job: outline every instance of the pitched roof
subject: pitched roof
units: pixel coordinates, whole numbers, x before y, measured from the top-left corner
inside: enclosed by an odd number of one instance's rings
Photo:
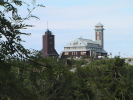
[[[94,26],[103,26],[100,22],[99,23]]]
[[[78,38],[79,40],[85,44],[89,43],[93,43],[95,42],[89,39]]]
[[[76,46],[74,47],[81,46],[87,46],[87,43],[91,43],[96,44],[95,42],[89,39],[78,38],[73,41],[68,43],[65,47],[73,47]],[[74,45],[75,44],[77,45]]]

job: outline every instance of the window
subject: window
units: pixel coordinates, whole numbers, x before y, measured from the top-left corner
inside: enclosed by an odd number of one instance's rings
[[[64,52],[64,55],[69,55],[69,52]]]
[[[74,55],[74,52],[72,52],[72,55]]]
[[[99,40],[101,40],[101,32],[99,32]]]
[[[101,28],[101,26],[96,26],[96,28]]]
[[[52,42],[49,42],[49,44],[52,44]]]
[[[101,32],[98,32],[97,35],[97,40],[101,40]]]
[[[72,55],[77,55],[77,52],[72,52]]]
[[[77,45],[77,43],[73,43],[73,45]]]
[[[73,49],[76,49],[76,47],[73,47]]]
[[[49,37],[49,39],[52,39],[52,37]]]
[[[67,47],[67,49],[70,49],[70,47]]]
[[[81,52],[81,55],[85,55],[85,52]]]
[[[79,49],[83,49],[83,47],[79,47]]]

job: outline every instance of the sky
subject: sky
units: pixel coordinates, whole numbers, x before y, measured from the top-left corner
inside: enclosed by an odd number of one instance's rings
[[[45,8],[39,7],[35,9],[32,13],[32,14],[37,16],[41,19],[39,20],[33,19],[23,22],[26,23],[31,24],[35,26],[36,27],[28,28],[27,30],[23,30],[21,31],[31,33],[31,36],[25,36],[21,37],[27,42],[23,43],[22,43],[27,49],[32,48],[32,49],[41,50],[42,48],[42,37],[47,29],[47,21],[48,23],[48,28],[55,36],[55,48],[59,54],[63,51],[65,45],[70,42],[77,38],[81,37],[87,39],[91,39],[95,42],[95,33],[94,28],[96,24],[100,22],[100,23],[104,25],[104,48],[108,53],[108,54],[112,53],[113,56],[118,55],[120,51],[121,58],[122,57],[131,57],[132,54],[133,56],[133,0],[37,0],[33,5],[31,1],[32,0],[27,0],[30,5],[29,9],[31,9],[38,4],[41,4],[45,6]],[[19,13],[24,17],[28,14],[27,7],[28,6],[24,6],[19,8]]]

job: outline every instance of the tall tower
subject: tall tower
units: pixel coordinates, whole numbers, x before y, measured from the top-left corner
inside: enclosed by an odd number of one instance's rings
[[[55,49],[54,36],[51,31],[50,32],[47,28],[47,32],[46,30],[45,35],[43,35],[43,46],[42,53],[43,57],[51,57],[49,56],[53,57],[54,56],[58,56],[58,54],[56,50]]]
[[[95,25],[95,42],[99,44],[102,48],[103,50],[104,48],[104,37],[103,30],[106,30],[102,27],[104,26],[100,23],[99,23]]]

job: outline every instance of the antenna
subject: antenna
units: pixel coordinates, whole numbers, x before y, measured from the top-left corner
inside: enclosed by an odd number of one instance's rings
[[[48,28],[48,20],[47,22],[47,30]]]

